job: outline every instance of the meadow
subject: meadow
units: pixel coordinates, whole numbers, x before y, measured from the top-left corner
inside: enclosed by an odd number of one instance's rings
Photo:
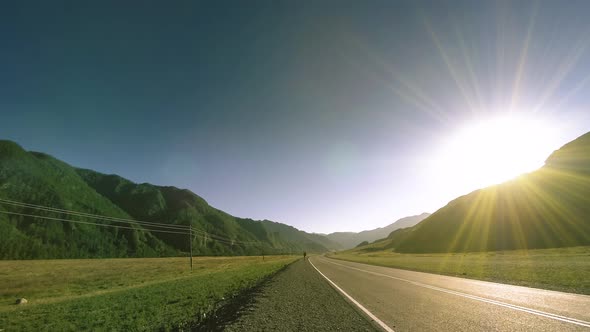
[[[51,331],[99,330],[126,330],[131,331],[184,329],[196,325],[217,310],[222,303],[245,289],[253,287],[266,277],[275,273],[298,258],[293,256],[255,256],[243,257],[194,257],[193,270],[190,270],[188,258],[91,259],[55,260],[0,261],[0,331],[34,330]],[[15,300],[21,297],[27,298],[28,304],[16,305]]]
[[[351,250],[329,254],[329,257],[350,261],[382,266],[468,278],[538,288],[590,295],[590,246],[585,246],[577,247],[546,249],[461,253],[435,254],[407,254],[395,253],[390,250],[376,251]]]

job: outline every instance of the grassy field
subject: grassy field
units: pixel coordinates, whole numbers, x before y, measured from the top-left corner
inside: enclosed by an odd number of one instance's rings
[[[362,252],[353,250],[330,254],[329,257],[345,260],[376,265],[476,279],[539,288],[584,294],[590,294],[590,246],[565,248],[485,252],[472,253],[434,254],[403,254],[386,251]]]
[[[188,258],[120,259],[55,260],[0,261],[0,331],[31,330],[57,331],[92,330],[169,330],[193,325],[214,311],[224,299],[231,297],[241,290],[255,285],[263,278],[274,273],[298,258],[293,256],[267,256],[263,262],[262,257],[207,257],[194,259],[194,270],[190,271]],[[24,305],[14,305],[17,297],[25,297],[29,302]]]

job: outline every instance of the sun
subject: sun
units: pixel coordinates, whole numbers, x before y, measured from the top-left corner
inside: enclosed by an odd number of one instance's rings
[[[541,167],[546,159],[553,149],[554,131],[550,125],[532,116],[518,116],[512,114],[469,122],[462,126],[444,143],[435,165],[437,172],[459,187],[472,190],[503,182]]]

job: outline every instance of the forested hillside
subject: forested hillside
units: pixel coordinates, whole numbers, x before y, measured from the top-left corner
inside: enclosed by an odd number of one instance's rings
[[[549,156],[544,166],[538,170],[501,184],[478,190],[454,200],[412,228],[393,232],[386,240],[364,249],[390,248],[403,253],[458,252],[466,252],[566,247],[590,245],[590,132],[561,147]]]
[[[193,252],[197,255],[225,255],[286,253],[306,250],[320,252],[337,247],[335,243],[321,236],[304,232],[283,224],[234,217],[207,204],[205,200],[188,190],[147,184],[137,184],[116,175],[105,175],[90,170],[78,169],[43,153],[25,151],[16,143],[9,141],[0,141],[0,235],[0,258],[7,259],[109,257],[143,257],[185,255],[189,250],[188,226],[195,230],[192,234]],[[110,218],[99,218],[86,215],[75,215],[67,211],[81,212]]]

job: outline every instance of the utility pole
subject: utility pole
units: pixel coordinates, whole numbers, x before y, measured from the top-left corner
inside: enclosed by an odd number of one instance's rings
[[[191,272],[193,269],[193,260],[192,243],[192,224],[189,224],[189,240],[190,258],[190,264]]]

